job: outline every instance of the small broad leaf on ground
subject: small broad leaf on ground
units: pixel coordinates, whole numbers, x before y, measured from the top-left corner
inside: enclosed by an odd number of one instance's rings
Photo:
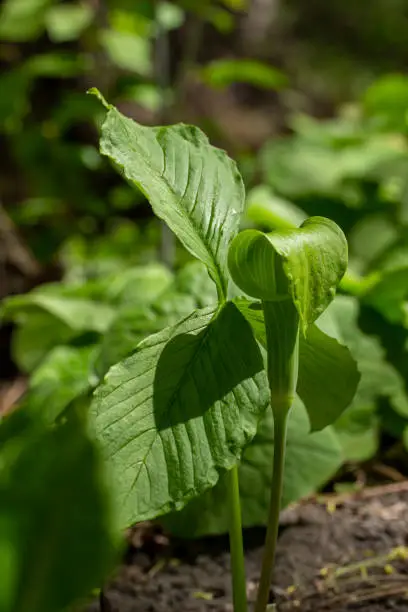
[[[312,430],[320,430],[336,421],[341,415],[353,399],[359,380],[358,364],[355,360],[347,347],[340,341],[327,334],[315,324],[310,327],[306,337],[300,336],[299,349],[299,370],[297,392],[306,407],[309,417]],[[237,306],[250,323],[259,342],[266,348],[266,337],[263,313],[260,303],[252,303],[244,298],[238,298],[235,302]],[[327,332],[332,330],[326,325]]]
[[[60,346],[51,350],[30,378],[28,391],[23,400],[23,404],[31,411],[35,412],[38,416],[48,423],[53,423],[73,401],[91,391],[90,374],[90,366],[95,347],[78,347]]]
[[[332,428],[310,434],[307,414],[301,402],[297,399],[291,413],[289,421],[282,506],[283,507],[315,491],[333,476],[342,463],[341,449]],[[273,461],[274,430],[272,413],[269,409],[262,420],[255,438],[244,452],[239,474],[243,525],[248,527],[266,524],[269,504]],[[168,529],[177,535],[188,537],[195,537],[228,532],[230,517],[225,501],[227,486],[226,478],[224,475],[217,485],[200,498],[189,503],[184,510],[164,517],[163,522]]]
[[[209,276],[208,271],[202,263],[197,261],[192,261],[185,265],[178,274],[176,280],[176,289],[181,292],[193,296],[197,301],[197,306],[201,308],[207,306],[217,303],[217,294],[214,284]]]
[[[393,244],[397,243],[399,236],[398,225],[385,212],[377,213],[379,212],[362,217],[353,227],[348,234],[348,243],[353,257],[354,267],[361,273],[369,273],[375,269],[380,261],[383,261]]]
[[[9,41],[14,44],[18,42],[25,42],[37,39],[43,31],[44,27],[44,21],[47,9],[51,3],[50,0],[32,0],[29,2],[15,2],[15,0],[5,0],[0,7],[0,36],[2,40]]]
[[[93,7],[85,4],[67,4],[55,5],[49,8],[46,14],[45,22],[48,34],[52,42],[57,43],[69,41],[77,39],[82,33],[92,22],[94,15]]]
[[[247,220],[269,231],[276,229],[288,229],[299,226],[307,217],[306,213],[291,202],[276,195],[270,187],[266,185],[259,185],[251,189],[247,194],[247,202],[245,214]]]
[[[123,527],[183,507],[187,501],[215,485],[222,470],[231,468],[240,458],[242,449],[255,435],[259,418],[270,400],[262,356],[249,325],[234,304],[228,303],[218,311],[211,307],[195,312],[176,325],[146,339],[132,356],[111,368],[101,386],[97,389],[91,409],[92,428],[101,446],[109,472]]]
[[[23,323],[15,328],[12,338],[12,343],[11,347],[13,360],[22,372],[31,373],[41,362],[50,350],[59,345],[67,344],[75,337],[76,333],[70,327],[53,316],[45,312],[39,312],[37,313],[31,313]]]
[[[169,325],[173,325],[199,307],[216,304],[217,298],[215,286],[210,278],[204,265],[197,261],[193,261],[181,270],[170,287],[167,281],[164,289],[162,283],[164,276],[155,286],[161,289],[155,293],[154,288],[142,282],[140,289],[144,294],[142,299],[137,299],[133,302],[120,307],[114,320],[102,339],[93,367],[93,372],[99,380],[104,376],[111,366],[129,356],[136,348],[139,343],[150,334],[158,332]]]
[[[403,258],[406,261],[400,261],[395,263],[395,267],[391,267],[378,271],[376,281],[369,286],[368,290],[363,296],[363,300],[375,308],[387,319],[392,323],[400,323],[408,328],[408,322],[406,314],[406,306],[408,299],[408,254],[404,254]]]
[[[327,307],[334,298],[337,287],[347,268],[347,241],[342,231],[334,222],[322,217],[310,217],[298,228],[275,231],[265,234],[257,230],[244,230],[234,240],[229,251],[228,263],[233,280],[244,292],[256,298],[269,301],[290,296],[294,303],[298,312],[302,331],[306,335],[307,329]]]
[[[141,306],[150,304],[156,300],[160,295],[170,287],[173,280],[173,275],[165,266],[155,263],[144,266],[135,266],[114,275],[110,281],[106,290],[105,301],[120,306],[129,305]]]
[[[248,59],[219,59],[208,64],[201,70],[200,74],[204,81],[209,85],[216,88],[224,88],[228,87],[234,83],[241,82],[248,83],[258,88],[265,89],[279,90],[287,85],[288,79],[284,73],[268,64],[259,61]]]
[[[366,115],[370,117],[375,117],[377,124],[377,130],[380,126],[384,131],[405,133],[406,125],[406,110],[408,106],[408,79],[405,74],[391,73],[383,76],[375,80],[365,92],[362,98],[363,107]]]
[[[244,206],[244,190],[242,180],[234,162],[222,151],[210,145],[206,136],[197,128],[183,124],[165,127],[145,127],[124,116],[112,106],[106,105],[108,109],[107,116],[103,124],[100,144],[101,153],[109,157],[123,172],[126,178],[143,192],[150,202],[155,214],[166,222],[187,249],[207,266],[222,295],[227,296],[228,275],[227,270],[227,253],[229,243],[237,232]]]
[[[353,138],[348,142],[341,143],[341,139],[337,138],[334,133],[330,134],[333,122],[315,122],[308,120],[308,126],[301,136],[295,134],[292,138],[269,141],[261,152],[260,156],[263,178],[278,194],[291,199],[310,197],[320,197],[342,199],[346,206],[355,208],[362,205],[366,198],[364,191],[357,181],[377,179],[381,168],[397,163],[405,158],[406,153],[397,140],[390,139],[388,134],[365,134],[363,138]]]
[[[94,268],[80,273],[80,280],[69,280],[56,283],[48,283],[40,286],[27,295],[9,299],[14,309],[23,307],[26,297],[28,300],[27,306],[32,295],[44,295],[67,299],[68,306],[72,299],[77,299],[100,303],[107,305],[123,305],[127,303],[147,304],[153,301],[173,283],[173,275],[167,267],[156,262],[143,265],[126,267],[122,263],[122,268],[114,271]],[[92,278],[84,280],[89,274]]]
[[[45,429],[37,418],[33,423],[23,411],[19,410],[3,420],[0,426],[0,561],[1,572],[0,611],[53,612],[67,608],[103,582],[116,561],[118,543],[110,499],[101,480],[99,458],[93,445],[84,433],[82,424],[74,418],[59,428]]]
[[[103,338],[98,350],[93,366],[93,372],[99,380],[106,374],[109,368],[134,352],[138,344],[149,334],[160,331],[165,325],[162,324],[162,319],[156,316],[150,308],[143,308],[127,307],[119,310],[117,316]]]
[[[108,305],[99,303],[95,301],[78,298],[70,298],[44,293],[40,289],[31,292],[25,295],[8,298],[2,305],[1,316],[7,320],[12,319],[18,323],[27,320],[27,316],[37,313],[46,313],[51,315],[66,325],[74,331],[92,331],[103,333],[109,326],[114,316],[114,310]]]
[[[100,43],[109,58],[110,62],[123,70],[146,76],[150,75],[152,70],[152,64],[148,37],[141,36],[133,32],[121,31],[110,28],[99,31]]]
[[[1,308],[3,317],[14,321],[17,325],[12,340],[12,348],[13,358],[23,372],[31,372],[38,366],[50,350],[58,346],[75,343],[90,344],[98,341],[99,335],[103,333],[103,345],[107,344],[107,335],[112,340],[111,327],[117,325],[118,309],[125,310],[131,306],[137,313],[140,309],[157,301],[159,306],[165,310],[170,308],[169,303],[168,292],[174,284],[173,274],[164,266],[157,264],[150,264],[145,266],[134,266],[114,275],[110,275],[84,282],[68,283],[51,283],[44,285],[25,295],[12,297],[4,301]],[[194,309],[196,303],[190,299],[190,308],[179,311],[179,318]],[[157,327],[152,328],[148,327],[144,335],[157,331]],[[108,364],[108,367],[128,354],[127,352]],[[170,324],[165,321],[163,326]]]
[[[158,332],[169,325],[173,325],[182,318],[190,314],[196,307],[196,303],[192,296],[169,291],[161,296],[157,302],[149,307],[139,308],[132,306],[127,306],[119,310],[117,316],[103,338],[96,357],[93,368],[94,372],[99,379],[104,376],[110,367],[127,357],[136,350],[137,345],[150,334]],[[213,287],[215,285],[210,281]]]
[[[197,300],[192,295],[176,292],[178,291],[170,290],[160,296],[160,299],[156,300],[151,306],[151,310],[159,317],[166,321],[161,328],[174,324],[179,320],[191,314],[193,310],[198,309]],[[209,304],[204,305],[214,305],[214,301]]]
[[[386,359],[385,351],[378,338],[364,334],[358,326],[359,304],[355,297],[343,296],[338,296],[324,316],[333,319],[338,330],[340,338],[346,343],[358,365],[361,375],[361,379],[355,396],[350,406],[335,425],[347,459],[354,460],[365,460],[374,455],[378,447],[379,440],[378,433],[378,418],[377,409],[380,398],[385,398],[395,412],[404,417],[408,417],[408,397],[406,392],[403,378],[397,371]]]
[[[358,326],[359,306],[357,299],[349,296],[338,296],[328,312],[335,321],[343,340],[347,345],[359,365],[362,376],[353,404],[372,402],[374,398],[383,397],[388,397],[394,410],[402,416],[408,417],[408,399],[403,378],[391,364],[387,362],[385,350],[377,338],[364,334]]]

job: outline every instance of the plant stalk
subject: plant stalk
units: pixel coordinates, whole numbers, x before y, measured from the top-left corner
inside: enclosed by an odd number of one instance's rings
[[[267,370],[271,396],[271,404],[274,421],[274,453],[270,503],[260,582],[255,609],[255,612],[265,612],[268,605],[270,588],[273,574],[279,525],[279,518],[283,486],[288,417],[295,397],[298,377],[299,347],[299,315],[291,299],[278,302],[263,301],[263,307],[266,332],[268,360]]]
[[[241,512],[239,488],[238,466],[234,466],[228,473],[228,498],[230,509],[230,523],[229,530],[232,578],[233,602],[233,606],[234,612],[247,612],[246,578],[245,573],[245,563],[243,542]]]
[[[269,601],[269,594],[274,566],[279,524],[279,519],[283,485],[287,425],[288,417],[288,413],[274,414],[274,452],[273,469],[271,493],[267,531],[264,548],[261,575],[256,603],[255,612],[265,612]]]

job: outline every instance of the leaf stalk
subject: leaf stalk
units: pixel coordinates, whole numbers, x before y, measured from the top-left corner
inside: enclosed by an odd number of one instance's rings
[[[279,519],[283,487],[288,418],[295,397],[298,375],[299,349],[299,316],[292,299],[278,302],[263,301],[264,316],[266,331],[268,360],[267,368],[271,397],[271,404],[274,421],[274,451],[270,506],[268,516],[267,528],[260,581],[255,609],[255,612],[266,612],[268,604],[270,588],[274,567],[279,524]]]
[[[245,573],[245,562],[242,531],[242,525],[240,501],[238,470],[238,466],[234,466],[228,473],[228,492],[230,511],[230,526],[229,530],[231,561],[233,600],[234,612],[247,612],[246,578]]]
[[[288,413],[281,412],[274,414],[274,426],[275,430],[274,439],[274,452],[273,469],[270,504],[268,516],[267,531],[265,541],[260,582],[258,590],[255,612],[265,612],[269,602],[269,595],[274,566],[279,524],[279,519],[283,485],[284,468],[286,444]]]

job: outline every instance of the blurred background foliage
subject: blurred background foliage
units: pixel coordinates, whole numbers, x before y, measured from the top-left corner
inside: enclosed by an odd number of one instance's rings
[[[0,283],[2,306],[2,378],[29,377],[29,390],[22,401],[49,407],[51,420],[87,394],[112,364],[129,353],[140,339],[215,299],[208,277],[153,217],[148,203],[126,183],[97,151],[97,127],[104,112],[97,100],[84,92],[95,85],[122,111],[145,125],[187,121],[202,126],[214,144],[227,149],[237,160],[246,183],[248,202],[246,224],[268,229],[298,224],[308,215],[320,214],[333,218],[349,236],[350,264],[340,295],[329,312],[331,330],[349,344],[363,374],[357,397],[335,428],[348,466],[374,459],[407,470],[404,448],[408,447],[408,148],[408,95],[407,54],[408,9],[405,0],[361,0],[356,3],[290,0],[193,0],[167,1],[89,0],[62,3],[51,0],[4,0],[0,8]]]

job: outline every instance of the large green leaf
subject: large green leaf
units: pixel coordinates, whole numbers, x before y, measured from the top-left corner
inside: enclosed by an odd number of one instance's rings
[[[334,433],[330,427],[320,432],[308,433],[309,426],[307,414],[300,401],[297,399],[289,418],[283,496],[282,503],[283,507],[315,491],[332,477],[342,463],[341,449]],[[272,412],[268,410],[261,423],[254,439],[244,452],[239,474],[243,525],[248,527],[266,524],[270,497],[270,491],[273,461],[274,433]],[[226,499],[227,484],[225,475],[215,487],[201,497],[189,503],[183,511],[166,516],[163,521],[166,527],[176,534],[185,537],[193,537],[228,532],[230,519]]]
[[[91,420],[105,457],[124,526],[180,508],[190,499],[202,493],[217,482],[220,471],[231,468],[239,459],[243,447],[255,436],[258,420],[268,403],[269,395],[262,357],[249,325],[234,304],[228,302],[218,313],[212,307],[197,311],[176,325],[146,339],[132,356],[112,368],[106,376],[104,384],[97,389],[91,411]]]
[[[234,162],[222,151],[210,145],[206,136],[197,128],[181,124],[167,127],[145,127],[124,116],[112,106],[108,106],[108,113],[102,128],[102,134],[100,143],[101,153],[109,157],[123,172],[126,178],[138,187],[148,198],[156,215],[165,221],[187,249],[196,257],[206,264],[222,295],[227,296],[227,254],[229,242],[237,232],[244,205],[244,190],[242,180]]]
[[[247,295],[267,301],[273,301],[290,296],[296,306],[304,334],[307,329],[327,307],[334,297],[336,289],[347,268],[347,242],[341,229],[333,222],[322,217],[310,217],[299,228],[276,231],[266,234],[256,230],[247,230],[239,234],[233,241],[229,250],[229,268],[234,281]]]
[[[38,420],[31,422],[27,414],[19,410],[1,422],[0,431],[0,562],[1,575],[0,612],[53,612],[64,609],[88,594],[90,590],[104,581],[116,558],[117,539],[114,535],[111,504],[100,476],[100,461],[93,445],[88,439],[80,422],[72,419],[63,426],[50,430],[44,429]]]
[[[347,347],[341,342],[318,327],[319,323],[310,326],[307,337],[300,336],[299,345],[299,369],[297,391],[307,410],[312,430],[320,430],[337,420],[353,399],[360,377],[356,363]],[[266,348],[266,336],[263,312],[260,303],[251,303],[248,299],[240,298],[234,301],[245,317],[250,323],[259,342]],[[326,323],[325,330],[333,333]]]
[[[312,430],[320,430],[337,420],[352,401],[360,380],[359,365],[354,359],[348,347],[319,329],[319,321],[317,324],[310,327],[307,337],[300,340],[299,347],[299,374],[297,392],[307,408]]]

